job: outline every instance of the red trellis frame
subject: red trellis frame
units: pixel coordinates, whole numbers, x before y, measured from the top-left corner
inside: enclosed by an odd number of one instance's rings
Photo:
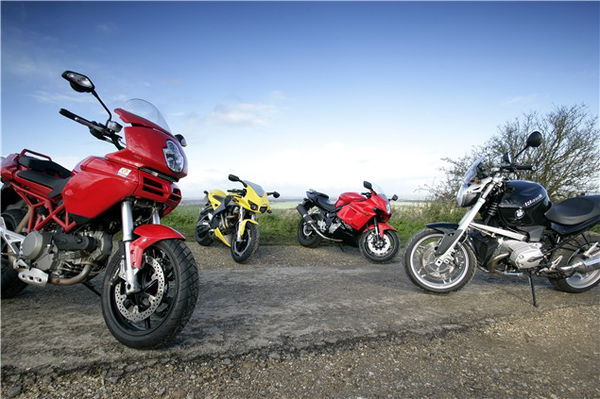
[[[39,230],[45,226],[48,222],[53,221],[63,228],[65,233],[73,229],[78,223],[70,221],[69,216],[64,207],[64,204],[61,203],[57,205],[53,203],[53,201],[45,197],[18,185],[12,184],[11,186],[26,203],[29,209],[28,211],[29,215],[27,230],[28,233],[34,230]],[[37,208],[42,208],[42,207],[46,209],[49,215],[45,216],[36,212]]]

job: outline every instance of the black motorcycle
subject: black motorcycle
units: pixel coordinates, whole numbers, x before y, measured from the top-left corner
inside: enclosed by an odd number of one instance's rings
[[[467,171],[456,197],[459,207],[471,207],[458,224],[448,223],[427,224],[428,228],[412,235],[405,252],[405,266],[407,274],[416,285],[427,291],[438,293],[445,293],[458,290],[467,284],[474,275],[476,263],[482,271],[509,275],[528,275],[534,304],[537,306],[532,276],[545,276],[559,290],[572,293],[585,292],[600,283],[600,235],[587,231],[600,222],[600,195],[584,196],[567,199],[555,205],[552,204],[544,187],[534,182],[509,179],[509,175],[521,170],[532,170],[532,166],[514,164],[506,153],[499,167],[485,168],[483,157],[474,162]],[[542,135],[537,131],[529,135],[526,146],[516,155],[515,159],[529,147],[538,147],[542,141]],[[474,220],[479,213],[481,220]]]

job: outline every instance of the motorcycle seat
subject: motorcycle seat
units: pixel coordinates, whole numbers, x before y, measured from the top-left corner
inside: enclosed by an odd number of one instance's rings
[[[551,207],[544,215],[552,222],[563,225],[576,225],[587,221],[593,218],[600,216],[600,195],[596,195],[592,196],[584,196],[567,199]]]
[[[329,200],[329,195],[319,192],[315,191],[308,191],[307,194],[308,198],[318,205],[320,207],[328,212],[335,212],[339,209]]]
[[[16,173],[17,176],[21,178],[29,181],[34,182],[53,189],[48,195],[49,198],[53,198],[60,194],[70,178],[70,171],[69,173],[69,177],[64,178],[56,177],[41,172],[30,170],[24,170]]]
[[[71,176],[71,171],[56,163],[50,160],[45,160],[24,155],[19,157],[18,162],[21,165],[32,170],[40,172],[53,173],[57,174],[62,178],[67,178]]]

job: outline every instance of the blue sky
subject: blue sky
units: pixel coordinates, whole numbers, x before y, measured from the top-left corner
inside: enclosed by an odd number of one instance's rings
[[[557,105],[587,104],[592,114],[599,111],[600,8],[598,2],[576,3],[432,3],[308,3],[164,3],[2,2],[2,89],[2,155],[26,148],[43,152],[71,168],[86,155],[101,155],[112,151],[111,145],[96,140],[80,126],[57,114],[60,106],[92,119],[104,120],[104,115],[91,96],[73,92],[59,74],[68,68],[91,76],[101,97],[114,109],[130,98],[143,98],[157,105],[174,131],[187,137],[190,174],[180,182],[185,198],[199,197],[206,188],[233,186],[225,177],[232,172],[289,196],[300,196],[309,187],[333,193],[360,190],[363,179],[370,180],[406,199],[425,195],[417,189],[440,178],[441,157],[457,157],[496,133],[498,125],[532,110],[545,112]]]

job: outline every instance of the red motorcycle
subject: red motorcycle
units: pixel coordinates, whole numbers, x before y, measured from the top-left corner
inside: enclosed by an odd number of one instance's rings
[[[361,194],[352,192],[342,193],[334,204],[329,201],[328,195],[312,190],[307,191],[307,198],[296,208],[302,217],[298,226],[298,239],[301,245],[313,248],[318,246],[323,239],[338,242],[344,242],[358,246],[362,254],[372,262],[387,262],[394,258],[398,251],[400,243],[395,228],[386,223],[390,218],[392,212],[390,202],[381,189],[366,181],[362,184],[370,191]],[[390,200],[398,200],[395,194]]]
[[[52,161],[50,157],[26,149],[2,159],[1,176],[2,181],[0,231],[2,240],[1,295],[5,299],[16,295],[28,285],[44,286],[48,283],[59,285],[82,283],[100,295],[89,282],[93,277],[105,270],[101,299],[102,311],[107,327],[119,342],[134,348],[155,348],[170,342],[186,324],[192,313],[198,297],[198,274],[195,262],[180,233],[160,223],[161,218],[171,212],[181,201],[181,193],[175,182],[187,175],[187,163],[182,147],[186,145],[183,136],[171,134],[159,111],[151,104],[141,100],[132,100],[127,110],[119,108],[114,110],[125,124],[125,142],[118,134],[123,127],[112,119],[112,114],[97,94],[90,78],[67,70],[62,75],[75,91],[92,94],[109,114],[105,124],[87,120],[64,109],[60,109],[60,114],[87,127],[95,138],[112,143],[118,150],[103,157],[89,157],[82,161],[71,171]],[[119,248],[113,252],[113,238],[120,230]]]

